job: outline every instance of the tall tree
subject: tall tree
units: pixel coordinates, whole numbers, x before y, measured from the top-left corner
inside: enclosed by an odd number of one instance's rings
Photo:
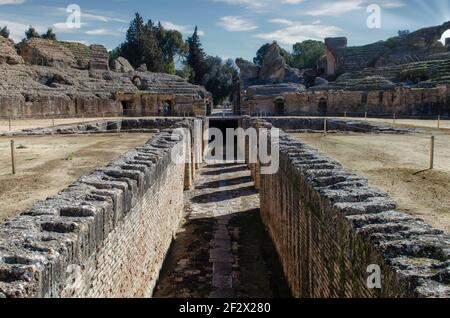
[[[253,60],[254,64],[261,66],[263,62],[263,58],[267,51],[269,47],[273,44],[277,45],[279,49],[281,55],[285,60],[285,61],[288,65],[290,62],[290,54],[284,49],[279,46],[275,40],[272,44],[268,43],[265,44],[259,48],[256,54],[256,56]]]
[[[143,62],[143,46],[144,22],[142,17],[137,12],[134,19],[130,23],[129,29],[127,30],[125,42],[121,45],[120,49],[121,55],[127,59],[134,67],[140,66]]]
[[[166,30],[159,22],[156,28],[156,37],[163,54],[164,62],[164,70],[166,73],[175,74],[176,71],[175,60],[176,57],[183,57],[188,51],[186,43],[184,42],[182,34],[178,31],[174,30]]]
[[[34,27],[30,26],[26,32],[25,33],[26,38],[28,39],[35,38],[39,38],[41,37],[37,31],[36,31]]]
[[[45,39],[56,41],[56,34],[54,33],[52,28],[48,28],[47,32],[41,35],[42,38]]]
[[[189,50],[187,58],[187,62],[189,66],[192,70],[192,75],[190,81],[195,84],[200,84],[202,80],[203,76],[206,72],[205,54],[202,47],[198,33],[198,29],[196,25],[193,35],[186,41],[188,42]]]
[[[150,19],[145,26],[143,31],[142,38],[142,61],[146,64],[149,71],[156,72],[160,72],[164,71],[164,62],[163,53],[156,36],[156,30],[153,23]]]
[[[3,36],[5,38],[9,38],[10,32],[8,28],[6,27],[8,26],[3,26],[5,27],[0,28],[0,36]]]
[[[233,61],[232,60],[228,60],[224,63],[220,57],[207,56],[205,60],[206,69],[200,84],[202,84],[207,90],[213,94],[213,98],[216,105],[221,103],[233,93],[235,86],[235,82],[238,77],[238,73]]]
[[[315,68],[320,59],[322,58],[326,51],[324,43],[320,41],[307,40],[300,43],[294,44],[293,49],[291,61],[290,65],[299,69],[310,68]]]

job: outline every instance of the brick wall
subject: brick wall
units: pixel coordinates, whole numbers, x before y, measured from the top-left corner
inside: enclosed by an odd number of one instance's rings
[[[162,264],[180,220],[183,208],[183,190],[185,186],[185,171],[194,169],[192,164],[172,161],[171,153],[191,156],[191,148],[184,154],[180,135],[172,137],[173,129],[165,129],[143,145],[126,153],[105,167],[85,176],[62,192],[42,202],[37,203],[23,214],[0,225],[0,297],[151,297]],[[191,122],[186,121],[176,125],[182,127],[192,127]]]
[[[283,132],[280,138],[280,168],[276,174],[268,175],[259,174],[258,182],[260,193],[262,218],[275,244],[294,297],[450,297],[449,258],[450,237],[419,220],[396,210],[396,204],[382,191],[370,188],[366,179],[351,174],[338,163],[322,155],[304,143],[293,139]],[[381,272],[381,289],[369,289],[367,283],[370,274],[367,270],[369,265],[379,265]],[[246,118],[243,127],[272,127],[267,122]],[[258,165],[252,165],[253,174],[258,174]]]

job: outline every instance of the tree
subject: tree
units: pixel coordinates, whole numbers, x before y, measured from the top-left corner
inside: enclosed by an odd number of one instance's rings
[[[206,71],[205,54],[202,48],[199,35],[198,34],[198,29],[196,25],[193,35],[187,40],[188,44],[189,50],[187,58],[187,62],[189,66],[192,70],[192,75],[190,81],[195,84],[200,84]]]
[[[400,37],[404,37],[410,34],[410,31],[408,30],[399,30],[398,32],[398,36]]]
[[[36,31],[34,27],[30,26],[28,30],[25,33],[27,39],[35,38],[39,38],[41,37],[37,31]]]
[[[120,49],[120,47],[118,47],[114,49],[110,51],[109,50],[108,57],[108,62],[111,68],[113,67],[113,61],[117,59],[117,58],[121,56]]]
[[[175,74],[176,70],[175,63],[175,57],[179,55],[184,55],[187,50],[186,45],[180,32],[173,30],[166,30],[159,22],[156,26],[150,19],[145,25],[143,19],[137,12],[134,19],[131,22],[127,32],[125,42],[121,44],[115,52],[114,56],[121,56],[127,59],[135,69],[145,62],[149,71],[158,72],[163,72]]]
[[[232,60],[228,60],[224,63],[220,57],[209,56],[205,58],[205,72],[202,79],[200,84],[202,84],[207,90],[213,94],[214,104],[220,104],[234,92],[235,82],[238,77],[238,73],[233,61]]]
[[[299,69],[310,68],[315,68],[320,59],[322,58],[326,51],[325,45],[322,41],[307,40],[300,43],[296,43],[293,47],[293,51],[291,57],[291,66]]]
[[[158,25],[155,29],[155,32],[158,43],[162,51],[164,62],[164,72],[172,74],[175,74],[176,70],[175,63],[175,57],[183,57],[188,51],[186,42],[185,44],[182,34],[178,31],[174,30],[166,30],[159,22]]]
[[[285,61],[288,65],[290,61],[290,54],[284,49],[279,46],[275,40],[272,44],[268,43],[265,44],[259,48],[256,54],[256,56],[253,60],[254,64],[261,66],[263,63],[263,58],[267,51],[269,47],[273,44],[277,45],[279,49],[281,55],[285,60]]]
[[[0,28],[0,36],[4,36],[3,37],[8,39],[10,34],[10,32],[8,28],[7,27],[7,26],[2,27],[4,28]]]
[[[52,28],[48,28],[47,32],[41,35],[42,38],[45,39],[56,41],[56,34],[54,33]]]
[[[129,29],[127,30],[125,42],[121,44],[119,49],[120,55],[127,59],[134,68],[138,67],[142,64],[143,60],[143,42],[142,44],[144,29],[144,22],[141,16],[137,12],[134,19],[130,23]]]
[[[141,41],[142,49],[142,62],[146,64],[149,71],[154,72],[160,72],[164,71],[164,60],[163,53],[156,36],[155,29],[153,22],[150,19],[145,26],[143,32]]]

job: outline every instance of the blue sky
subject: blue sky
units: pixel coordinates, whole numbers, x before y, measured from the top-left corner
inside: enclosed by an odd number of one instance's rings
[[[200,28],[202,42],[207,53],[225,58],[243,57],[249,59],[253,57],[258,47],[264,43],[276,40],[285,48],[292,49],[292,43],[310,38],[320,40],[327,36],[348,36],[349,45],[359,45],[381,40],[396,34],[398,30],[408,29],[412,31],[422,27],[437,25],[450,20],[450,0],[253,0],[85,0],[63,1],[59,0],[0,0],[0,26],[8,24],[14,40],[19,41],[28,25],[32,25],[42,32],[48,27],[53,27],[60,40],[78,41],[88,44],[100,43],[111,49],[123,41],[128,24],[137,10],[144,18],[162,22],[166,27],[177,29],[187,36],[191,34],[196,24]],[[73,29],[66,28],[67,13],[66,9],[68,5],[76,3],[81,9],[81,27]],[[369,4],[377,4],[381,10],[381,27],[373,29],[367,27],[367,19],[371,13],[366,12]]]

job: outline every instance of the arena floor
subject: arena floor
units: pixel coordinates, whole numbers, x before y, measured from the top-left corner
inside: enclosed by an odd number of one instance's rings
[[[428,131],[420,134],[405,135],[355,134],[329,134],[325,136],[321,134],[291,134],[296,138],[306,142],[323,153],[338,161],[345,167],[357,174],[367,177],[372,186],[385,190],[399,205],[399,209],[423,219],[428,223],[448,233],[450,229],[450,132],[435,132],[435,170],[429,170],[431,135]]]
[[[42,200],[62,190],[83,175],[88,173],[98,167],[103,166],[126,151],[146,142],[153,135],[149,134],[102,134],[98,135],[43,136],[33,137],[19,137],[15,138],[16,175],[12,175],[11,164],[10,138],[0,137],[0,200],[2,204],[0,210],[0,220],[16,215],[25,209],[30,207],[38,200]]]

